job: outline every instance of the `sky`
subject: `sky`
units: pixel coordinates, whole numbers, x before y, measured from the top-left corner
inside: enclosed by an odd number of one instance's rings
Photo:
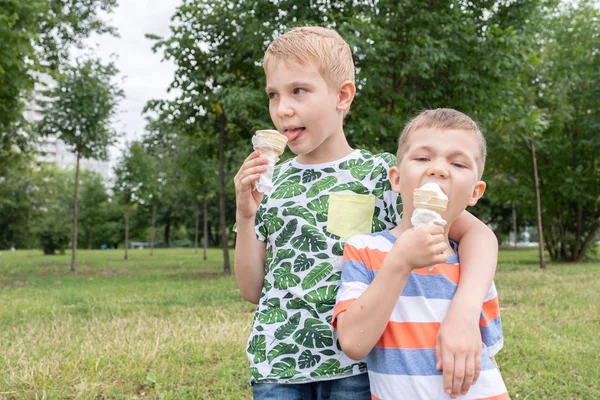
[[[122,134],[117,145],[110,149],[110,164],[115,166],[127,142],[140,139],[144,131],[145,121],[141,113],[147,101],[151,99],[163,99],[175,97],[166,91],[173,79],[175,67],[171,61],[162,61],[162,52],[154,53],[151,48],[153,42],[144,36],[149,33],[165,37],[169,35],[170,19],[181,0],[118,0],[118,6],[112,13],[105,16],[105,20],[111,25],[117,28],[120,38],[107,35],[93,35],[83,43],[93,49],[93,53],[106,62],[113,60],[120,71],[118,82],[126,95],[120,102],[120,112],[112,126]]]

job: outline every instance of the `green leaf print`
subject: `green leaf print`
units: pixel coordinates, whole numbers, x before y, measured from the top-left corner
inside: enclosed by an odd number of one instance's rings
[[[335,173],[337,172],[336,169],[335,169],[331,167],[327,167],[329,168],[325,168],[322,170],[323,172],[331,174],[331,173]]]
[[[332,252],[334,256],[343,256],[343,250],[344,246],[342,243],[338,242],[333,246]]]
[[[279,308],[277,309],[270,309],[263,311],[258,314],[258,319],[260,323],[266,324],[270,324],[279,323],[285,321],[287,314],[285,310]]]
[[[310,350],[306,350],[301,353],[301,354],[298,361],[298,365],[300,369],[304,369],[313,367],[320,361],[321,357],[320,355],[311,353]]]
[[[305,322],[304,328],[297,331],[293,334],[293,338],[297,343],[309,348],[324,348],[333,345],[332,333],[330,327],[326,324],[317,319],[307,318]]]
[[[318,229],[308,225],[304,225],[302,228],[302,234],[294,237],[291,241],[291,245],[295,248],[301,251],[307,252],[308,251],[313,252],[326,250],[327,246],[326,238]]]
[[[313,169],[307,169],[309,170],[305,170],[302,176],[302,182],[304,183],[308,183],[312,181],[321,177],[322,173]]]
[[[270,282],[269,281],[265,279],[264,282],[264,292],[268,292],[270,291],[272,287]]]
[[[321,263],[310,271],[303,280],[301,285],[303,290],[307,290],[315,286],[320,282],[326,278],[333,270],[333,266],[329,263]],[[307,297],[306,300],[311,301]]]
[[[379,232],[385,230],[387,227],[385,223],[375,216],[373,219],[372,224],[372,232]],[[377,215],[377,210],[375,215]]]
[[[308,191],[306,195],[308,199],[309,198],[317,196],[319,193],[332,187],[337,183],[338,179],[333,176],[329,176],[314,183]]]
[[[329,195],[324,195],[313,200],[307,204],[308,209],[314,211],[316,218],[318,222],[326,222],[328,218],[328,207]]]
[[[288,299],[293,298],[293,294],[291,293],[286,294],[283,298],[284,299]]]
[[[270,364],[275,358],[288,354],[295,354],[299,352],[299,348],[296,344],[279,343],[269,352],[267,357]]]
[[[273,260],[273,265],[275,266],[279,265],[280,262],[286,259],[288,259],[294,257],[296,253],[293,249],[281,249],[276,252],[274,262]]]
[[[367,188],[359,182],[352,182],[348,183],[342,184],[331,189],[331,192],[351,191],[358,194],[368,194],[369,192],[368,188]]]
[[[303,309],[309,311],[314,318],[319,318],[318,314],[313,307],[303,300],[301,299],[296,299],[298,298],[290,300],[287,304],[287,309]]]
[[[281,266],[275,270],[274,275],[275,279],[274,283],[274,287],[281,290],[284,290],[297,285],[300,283],[300,278],[296,275],[291,273],[292,264],[288,262],[281,264]]]
[[[328,282],[332,282],[339,281],[341,278],[341,272],[337,272],[333,274],[325,281]]]
[[[258,369],[256,367],[252,367],[250,368],[251,374],[254,380],[257,380],[263,377],[260,373]]]
[[[335,301],[338,290],[338,285],[331,285],[319,288],[311,291],[306,294],[304,298],[307,302],[315,304],[318,312],[325,312],[331,309],[335,305]]]
[[[374,189],[373,190],[372,194],[378,198],[383,198],[385,189],[385,185],[384,182],[380,181],[378,181]]]
[[[293,207],[285,208],[283,211],[283,215],[286,216],[291,216],[289,215],[300,217],[304,219],[312,225],[316,225],[316,221],[315,218],[311,212],[305,208],[301,206],[295,206],[297,207]]]
[[[336,375],[340,367],[340,362],[334,359],[330,359],[321,364],[316,370],[311,373],[311,377],[327,377]]]
[[[274,185],[276,186],[280,184],[282,182],[288,177],[292,175],[297,173],[302,172],[302,170],[294,167],[290,167],[284,172],[280,175],[280,174],[276,172],[281,170],[276,168],[276,170],[274,174]]]
[[[265,221],[264,223],[267,230],[268,235],[272,235],[278,231],[283,227],[284,223],[283,219],[280,218],[276,216],[266,217],[265,215]]]
[[[301,373],[296,370],[296,362],[294,358],[287,357],[283,359],[283,360],[274,364],[272,370],[272,374],[269,376],[275,376],[281,378],[290,378],[297,374]]]
[[[281,183],[273,193],[271,197],[275,199],[282,199],[294,197],[299,195],[303,193],[307,190],[306,187],[300,184],[300,176],[294,176]]]
[[[275,338],[279,340],[283,340],[290,336],[295,330],[298,327],[301,315],[302,313],[298,312],[289,318],[288,322],[282,325],[276,330],[274,334]]]
[[[316,254],[315,257],[319,259],[328,259],[331,257],[327,254],[323,253],[318,253],[320,254]]]
[[[275,242],[276,247],[281,247],[286,244],[287,244],[290,239],[294,234],[296,232],[297,224],[298,226],[298,221],[294,219],[295,220],[292,220],[286,225],[277,238]]]
[[[395,166],[397,161],[396,156],[390,153],[382,153],[378,156],[381,157],[389,167]]]
[[[308,270],[315,262],[315,260],[306,256],[304,253],[301,253],[296,259],[294,262],[294,272],[300,272]]]
[[[285,321],[287,317],[287,312],[280,308],[280,298],[269,299],[266,303],[267,309],[262,311],[258,314],[258,319],[260,323],[269,324],[277,323]]]
[[[379,165],[373,171],[370,177],[370,180],[376,180],[381,181],[379,180],[387,179],[387,175],[383,166]]]
[[[362,165],[365,162],[361,159],[353,159],[346,161],[342,162],[339,166],[339,168],[345,170],[349,170],[353,168],[354,167]]]
[[[268,247],[266,251],[266,259],[265,263],[267,269],[269,265],[270,265],[273,259],[273,249],[272,247]]]
[[[372,171],[374,163],[373,160],[369,160],[363,164],[354,166],[350,170],[350,174],[355,178],[362,181],[368,174]]]
[[[287,201],[289,202],[285,202],[281,207],[282,208],[293,206],[297,203],[294,201]]]
[[[260,363],[266,360],[266,337],[263,335],[253,336],[248,346],[247,352],[254,356],[253,362],[256,364]]]
[[[336,354],[336,352],[332,350],[328,349],[320,351],[321,354],[329,356],[332,356]]]

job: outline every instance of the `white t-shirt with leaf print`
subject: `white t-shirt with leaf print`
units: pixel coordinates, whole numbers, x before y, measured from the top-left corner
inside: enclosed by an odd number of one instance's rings
[[[264,285],[247,346],[247,350],[253,382],[299,383],[334,379],[367,372],[365,364],[351,360],[341,351],[336,333],[331,324],[332,314],[340,281],[343,247],[346,239],[355,234],[376,232],[396,226],[399,219],[399,196],[392,191],[388,178],[388,169],[396,163],[396,157],[388,153],[375,155],[363,150],[356,150],[342,159],[324,164],[302,165],[294,158],[276,166],[273,179],[275,188],[271,194],[265,195],[256,215],[256,232],[259,240],[266,242],[266,260]]]

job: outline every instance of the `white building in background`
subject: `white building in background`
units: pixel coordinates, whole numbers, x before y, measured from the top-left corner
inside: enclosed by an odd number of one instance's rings
[[[54,135],[50,135],[46,137],[40,137],[38,141],[38,151],[36,158],[38,162],[53,164],[62,169],[74,169],[76,164],[76,156],[73,152],[69,151],[68,146]],[[111,177],[111,171],[110,162],[92,159],[80,159],[80,168],[96,172],[100,174],[105,181],[109,181]]]

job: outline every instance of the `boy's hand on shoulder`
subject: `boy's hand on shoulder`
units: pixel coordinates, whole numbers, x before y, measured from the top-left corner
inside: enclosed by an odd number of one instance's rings
[[[266,158],[260,156],[259,151],[255,151],[248,156],[235,176],[234,181],[236,193],[236,216],[248,219],[255,217],[259,205],[263,198],[263,194],[254,189],[254,184],[259,178],[261,173],[265,171],[267,167],[267,162]]]
[[[409,272],[414,269],[426,267],[445,262],[447,257],[445,253],[448,246],[445,238],[443,226],[435,225],[429,225],[415,229],[409,229],[403,232],[391,249],[387,257],[391,257],[391,264],[396,268],[400,268],[402,272]]]
[[[444,392],[455,398],[459,395],[466,395],[471,385],[476,383],[481,371],[482,341],[478,323],[449,313],[441,324],[436,341],[436,369],[443,371]]]

